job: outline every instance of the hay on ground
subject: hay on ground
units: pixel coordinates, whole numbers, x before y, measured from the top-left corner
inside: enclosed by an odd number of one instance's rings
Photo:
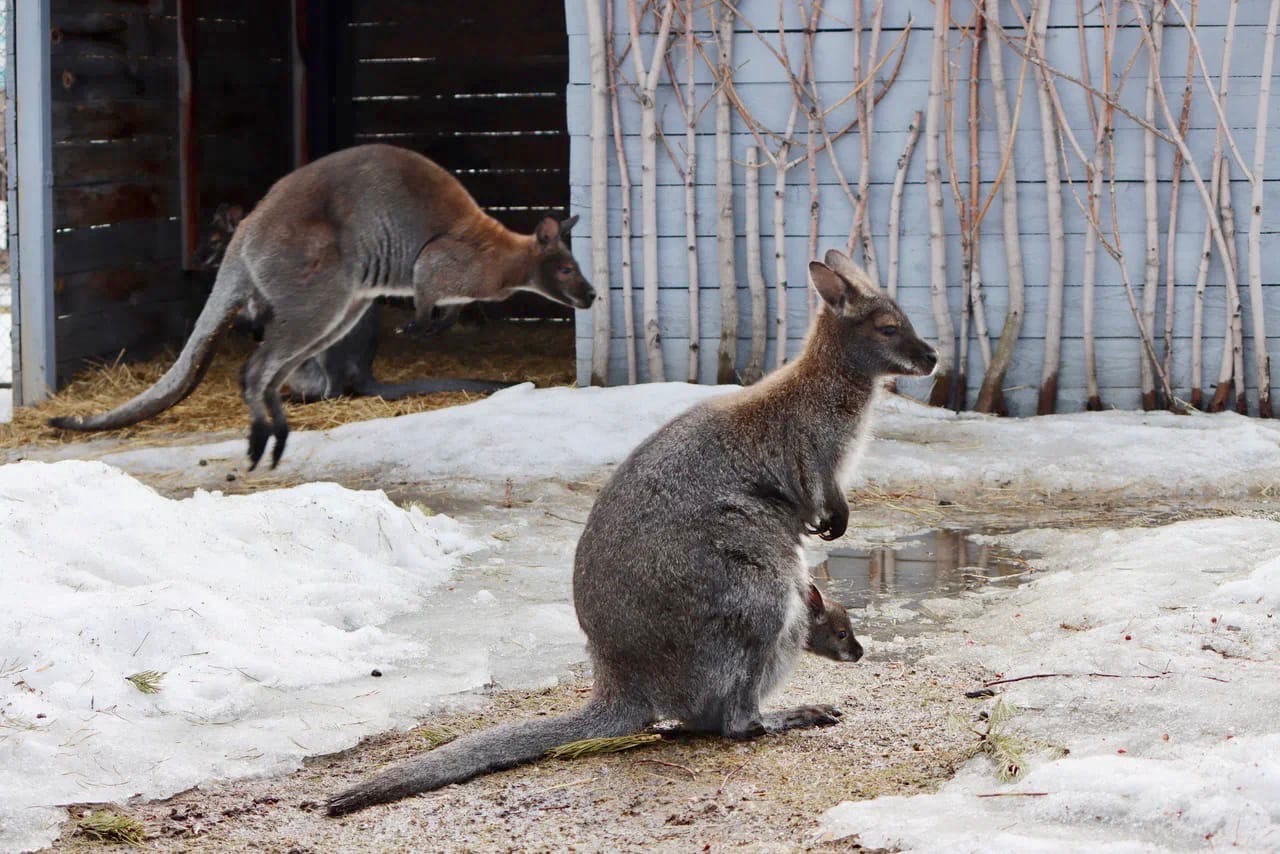
[[[0,424],[0,448],[74,443],[96,434],[128,439],[134,444],[163,444],[179,442],[193,434],[226,431],[243,432],[247,426],[247,410],[241,398],[239,380],[241,367],[255,345],[247,335],[231,334],[223,341],[208,373],[196,391],[184,401],[153,418],[120,430],[91,434],[57,430],[46,425],[49,417],[98,413],[115,407],[154,384],[175,360],[173,354],[133,364],[118,361],[93,367],[78,375],[52,399],[38,406],[15,409],[11,424]],[[382,382],[400,382],[427,377],[448,377],[519,382],[530,381],[539,386],[571,385],[574,381],[574,331],[571,323],[496,321],[476,327],[457,327],[433,338],[422,340],[394,334],[395,314],[388,310],[373,373]],[[388,401],[377,398],[343,398],[306,404],[286,404],[291,427],[296,430],[327,429],[353,422],[409,414],[472,402],[483,395],[464,392],[447,392]]]

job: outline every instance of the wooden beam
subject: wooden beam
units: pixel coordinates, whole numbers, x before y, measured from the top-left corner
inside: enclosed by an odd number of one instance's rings
[[[177,16],[178,42],[177,49],[179,117],[179,165],[181,254],[183,270],[195,270],[199,268],[196,258],[200,226],[198,135],[196,112],[197,107],[195,72],[197,15],[196,0],[177,0]]]
[[[50,55],[51,35],[49,0],[19,3],[8,0],[8,72],[6,84],[11,106],[6,117],[10,172],[9,201],[11,214],[10,244],[16,355],[13,390],[16,405],[32,405],[48,397],[56,387],[53,256],[51,84]]]
[[[311,159],[308,108],[309,94],[312,83],[309,74],[309,59],[314,51],[309,39],[308,0],[291,0],[291,82],[293,165],[295,169],[307,163]]]

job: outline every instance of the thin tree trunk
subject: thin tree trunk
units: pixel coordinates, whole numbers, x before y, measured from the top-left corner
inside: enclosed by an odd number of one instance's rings
[[[1092,227],[1086,232],[1083,251],[1082,292],[1083,338],[1087,397],[1086,411],[1100,411],[1104,408],[1100,395],[1096,364],[1095,331],[1095,295],[1097,260],[1098,229]],[[1094,133],[1092,159],[1088,165],[1088,204],[1091,223],[1100,224],[1102,185],[1104,160],[1114,121],[1114,107],[1109,103],[1105,104],[1100,116],[1094,108],[1091,96],[1089,102]],[[1109,14],[1104,5],[1102,12],[1104,24],[1103,53],[1104,94],[1109,102],[1112,98],[1112,61],[1116,28],[1115,14],[1118,7],[1113,4]],[[1084,31],[1083,0],[1078,6],[1082,76],[1088,84],[1090,66]]]
[[[613,29],[613,0],[606,0],[606,36],[607,66],[614,144],[620,179],[621,213],[621,227],[619,237],[619,244],[621,256],[621,279],[626,348],[627,382],[632,385],[638,383],[636,331],[634,312],[632,250],[631,246],[632,228],[631,208],[632,200],[632,187],[628,160],[626,155],[620,109],[619,74]]]
[[[990,363],[992,355],[986,316],[981,267],[981,223],[978,218],[981,190],[981,175],[980,130],[982,112],[979,99],[981,54],[984,39],[985,19],[981,8],[976,8],[972,35],[973,40],[969,73],[968,122],[969,138],[969,192],[967,220],[971,253],[969,272],[969,296],[974,327],[985,372]]]
[[[667,43],[676,0],[667,0],[663,10],[648,70],[643,61],[639,31],[640,0],[629,0],[631,49],[636,72],[641,111],[642,240],[645,344],[649,382],[660,382],[666,380],[661,341],[659,307],[656,160],[658,135],[656,103],[656,94],[659,72],[668,47]]]
[[[1256,125],[1250,208],[1250,226],[1248,238],[1249,287],[1253,325],[1253,337],[1260,417],[1269,418],[1273,415],[1270,397],[1271,375],[1265,324],[1265,307],[1263,297],[1261,242],[1263,219],[1264,175],[1270,92],[1280,11],[1280,0],[1272,0],[1269,11],[1262,67]]]
[[[1041,137],[1045,167],[1049,254],[1048,301],[1042,375],[1037,414],[1043,415],[1055,413],[1059,370],[1065,271],[1065,240],[1057,142],[1055,131],[1057,123],[1050,96],[1051,77],[1043,66],[1036,66],[1040,84],[1037,91],[1041,120]],[[1037,0],[1032,15],[1034,50],[1043,57],[1048,20],[1049,0]]]
[[[971,239],[970,212],[960,181],[960,171],[957,160],[955,110],[956,78],[950,60],[943,64],[944,117],[943,128],[944,153],[948,179],[959,224],[961,248],[961,305],[955,366],[949,406],[957,410],[964,409],[966,399],[968,370],[970,327],[973,317],[971,291],[973,281],[971,273],[974,253],[974,246]],[[950,33],[948,31],[948,54]]]
[[[930,246],[930,292],[935,324],[938,364],[929,403],[936,406],[949,405],[955,349],[955,334],[949,311],[946,287],[946,238],[943,222],[943,203],[939,155],[940,113],[942,105],[943,67],[946,60],[946,36],[949,24],[949,0],[938,0],[934,22],[931,71],[925,123],[926,185],[927,190]]]
[[[686,54],[684,104],[686,127],[685,145],[686,151],[684,174],[688,288],[689,296],[689,337],[688,382],[698,383],[700,344],[700,290],[697,248],[696,203],[697,173],[696,136],[697,119],[695,89],[695,19],[696,0],[685,0],[684,13],[684,31]]]
[[[1005,173],[1001,178],[1003,237],[1008,275],[1008,306],[1001,334],[984,378],[975,407],[978,412],[998,412],[1004,410],[1003,385],[1021,329],[1025,305],[1024,275],[1017,208],[1016,168],[1010,157],[1005,166]],[[1005,84],[999,22],[999,0],[983,0],[986,19],[987,52],[990,68],[1000,150],[1007,151],[1016,132],[1011,120]]]
[[[1160,269],[1159,248],[1159,224],[1158,177],[1156,165],[1156,136],[1149,128],[1144,133],[1144,191],[1146,222],[1145,255],[1141,322],[1148,335],[1154,335]],[[1159,65],[1163,41],[1164,3],[1159,0],[1152,0],[1151,47],[1149,54],[1149,71],[1144,106],[1144,119],[1153,126],[1156,121],[1157,88],[1161,85]],[[1145,350],[1139,349],[1142,409],[1149,411],[1159,406],[1155,390],[1153,367],[1146,357]]]
[[[1228,275],[1227,284],[1227,302],[1229,333],[1227,340],[1230,348],[1224,348],[1224,373],[1229,372],[1229,379],[1226,384],[1227,388],[1235,390],[1235,409],[1241,414],[1247,414],[1246,377],[1244,372],[1242,304],[1237,282]],[[1220,197],[1221,227],[1228,250],[1229,262],[1232,269],[1238,271],[1240,267],[1236,243],[1236,232],[1234,211],[1230,187],[1231,175],[1231,161],[1224,158],[1223,167],[1222,188]],[[1229,368],[1225,364],[1229,356]]]
[[[788,280],[786,254],[785,215],[785,192],[788,169],[787,159],[799,110],[799,100],[793,100],[786,130],[777,156],[773,158],[775,169],[775,183],[773,197],[773,222],[775,287],[777,310],[775,344],[775,368],[781,368],[787,361],[787,319],[788,299],[787,294]]]
[[[1166,242],[1165,281],[1166,307],[1164,325],[1164,339],[1163,362],[1165,375],[1172,377],[1177,272],[1176,255],[1179,192],[1183,167],[1182,154],[1179,149],[1174,155],[1173,172],[1170,187],[1169,214]],[[1185,137],[1189,125],[1191,101],[1194,90],[1194,55],[1189,45],[1179,126],[1179,133]],[[1198,15],[1198,0],[1191,0],[1191,14],[1188,29],[1194,31]],[[1166,406],[1173,409],[1174,401],[1165,401]]]
[[[859,180],[858,207],[855,213],[856,229],[862,248],[863,266],[872,282],[879,285],[880,281],[878,262],[868,210],[870,173],[871,147],[873,140],[873,116],[877,100],[873,84],[865,87],[860,100],[859,120],[860,150],[862,165]],[[868,64],[874,66],[877,57],[883,21],[884,0],[877,0],[872,22],[872,29],[867,52]],[[855,81],[862,83],[860,75],[855,75]],[[854,256],[850,245],[850,257]]]
[[[766,286],[762,270],[762,254],[760,236],[760,198],[758,149],[753,145],[746,150],[745,185],[745,222],[747,279],[751,305],[752,333],[749,355],[742,381],[749,384],[757,381],[763,376],[767,339],[767,307]]]
[[[821,200],[818,179],[818,147],[819,125],[825,119],[819,114],[817,86],[814,61],[814,38],[823,7],[821,0],[814,0],[810,22],[805,34],[805,45],[802,75],[802,84],[807,85],[811,94],[812,103],[807,110],[806,156],[810,202],[808,240],[808,255],[811,260],[818,256],[817,246],[820,223]],[[810,288],[806,290],[809,300],[809,313],[811,320],[819,309],[817,292]],[[793,96],[800,105],[802,91],[793,91]],[[784,37],[781,30],[782,19],[780,15],[780,44]],[[860,4],[860,0],[855,0],[855,5]]]
[[[717,355],[717,383],[724,384],[736,382],[737,332],[737,279],[735,269],[735,238],[733,199],[732,149],[732,123],[731,106],[727,91],[733,71],[732,60],[734,12],[730,3],[723,3],[718,23],[714,8],[709,12],[717,43],[717,80],[715,126],[717,222],[717,249],[721,314],[721,331]],[[753,339],[759,332],[753,328]]]
[[[611,337],[611,315],[609,275],[608,218],[608,134],[609,88],[605,38],[599,0],[584,0],[587,21],[591,83],[591,127],[590,131],[592,280],[596,283],[597,298],[592,315],[593,333],[590,383],[601,387],[607,384]]]
[[[1211,163],[1211,200],[1206,212],[1206,223],[1197,277],[1195,299],[1193,310],[1192,357],[1192,386],[1189,400],[1193,407],[1222,411],[1229,389],[1217,390],[1207,407],[1204,403],[1203,363],[1203,313],[1204,297],[1213,247],[1213,219],[1219,217],[1223,157],[1222,142],[1222,128],[1219,124],[1215,137],[1215,143]],[[1219,98],[1225,97],[1228,85],[1235,24],[1239,0],[1230,0],[1227,24],[1225,29],[1219,81]],[[1224,335],[1224,341],[1230,338],[1229,322]],[[1224,268],[1230,259],[1223,258]]]

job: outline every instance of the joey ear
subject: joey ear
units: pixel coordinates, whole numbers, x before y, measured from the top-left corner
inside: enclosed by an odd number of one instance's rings
[[[826,607],[821,593],[814,583],[810,583],[806,599],[806,603],[810,611],[811,615],[815,620],[819,620],[825,617],[826,611]]]
[[[561,236],[567,236],[569,232],[578,222],[580,217],[575,214],[559,222]]]
[[[853,295],[843,278],[822,262],[814,260],[809,263],[809,277],[815,289],[827,305],[836,312],[840,312],[846,303]]]
[[[850,285],[855,291],[864,296],[879,296],[879,289],[862,268],[853,262],[848,256],[841,252],[833,249],[828,251],[824,257],[825,263]]]
[[[540,222],[535,231],[535,237],[540,244],[545,247],[553,244],[560,239],[562,230],[560,222],[554,216],[546,216]]]

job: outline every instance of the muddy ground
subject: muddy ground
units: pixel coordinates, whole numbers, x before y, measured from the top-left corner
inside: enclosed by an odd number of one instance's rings
[[[964,696],[991,675],[975,670],[939,670],[920,663],[920,655],[940,643],[964,643],[944,627],[892,643],[892,626],[863,636],[868,656],[859,664],[839,664],[806,656],[776,705],[833,702],[845,712],[839,725],[738,743],[710,737],[670,739],[617,754],[572,760],[550,760],[335,820],[322,815],[324,798],[388,765],[430,748],[431,740],[422,729],[376,736],[343,753],[311,759],[299,771],[279,777],[206,784],[163,801],[111,805],[144,823],[147,851],[536,851],[856,849],[856,840],[820,844],[812,836],[820,813],[843,800],[931,791],[947,780],[973,752],[975,738],[955,721],[971,720],[992,702]],[[1019,493],[1015,487],[1005,491],[950,495],[865,491],[854,496],[851,529],[862,533],[927,528],[1009,530],[1036,525],[1153,524],[1201,515],[1274,515],[1270,498],[1179,505]],[[483,484],[380,484],[397,502],[419,501],[475,525],[496,522],[504,512],[544,517],[570,529],[585,519],[599,481],[573,483]],[[478,712],[456,712],[425,719],[422,724],[464,732],[506,721],[560,712],[586,701],[590,680],[582,673],[549,690],[496,691],[483,698]],[[279,479],[226,481],[222,470],[214,466],[152,482],[167,495],[182,496],[199,486],[245,491],[289,485]],[[77,832],[76,817],[98,807],[76,806],[53,851],[81,851],[103,847]],[[371,488],[366,478],[351,478],[350,487]]]

